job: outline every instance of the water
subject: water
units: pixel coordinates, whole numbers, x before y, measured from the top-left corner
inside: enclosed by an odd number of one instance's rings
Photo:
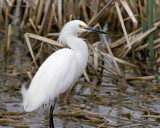
[[[128,81],[125,83],[121,78],[117,77],[106,71],[103,71],[102,83],[95,88],[95,85],[84,82],[80,82],[75,85],[72,91],[68,94],[67,92],[61,95],[60,96],[55,108],[54,115],[55,116],[54,121],[56,128],[93,128],[97,127],[106,128],[104,127],[113,128],[160,128],[160,98],[159,94],[160,90],[158,87],[159,86],[159,82],[158,78],[153,80],[147,80]],[[1,56],[0,61],[0,102],[0,127],[5,127],[9,128],[16,127],[26,128],[29,127],[34,128],[38,127],[43,128],[48,127],[49,117],[49,106],[45,106],[33,112],[29,113],[24,112],[21,105],[22,101],[22,97],[20,92],[21,86],[24,82],[30,83],[30,79],[26,73],[26,71],[31,71],[32,65],[31,59],[28,55],[28,50],[23,40],[17,38],[14,40],[12,40],[11,45],[10,55],[8,64],[5,63],[5,53],[3,49],[0,52]],[[139,66],[143,64],[145,68],[134,68],[122,65],[119,66],[123,69],[125,77],[143,75],[147,73],[154,75],[159,73],[160,71],[148,70],[152,68],[146,64],[142,62],[137,62]],[[96,75],[95,77],[94,75],[90,77],[96,81],[97,81]],[[124,84],[127,84],[126,90],[123,89]],[[83,76],[79,81],[84,81]],[[5,45],[1,43],[2,48]]]

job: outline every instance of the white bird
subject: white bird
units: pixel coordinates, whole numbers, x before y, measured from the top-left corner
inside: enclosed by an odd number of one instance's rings
[[[76,82],[76,81],[80,76],[84,70],[87,64],[88,58],[88,48],[86,43],[80,38],[76,37],[76,34],[79,33],[86,31],[92,31],[101,33],[106,34],[105,32],[88,27],[83,21],[78,20],[75,20],[68,22],[63,28],[58,39],[58,41],[64,44],[66,44],[71,48],[64,48],[55,52],[46,59],[37,72],[34,77],[28,89],[26,89],[23,85],[21,92],[23,96],[23,105],[25,112],[29,112],[33,111],[38,108],[43,104],[47,104],[48,102],[53,101],[53,102],[50,108],[50,128],[54,128],[53,117],[53,112],[58,96],[69,88],[70,86]]]

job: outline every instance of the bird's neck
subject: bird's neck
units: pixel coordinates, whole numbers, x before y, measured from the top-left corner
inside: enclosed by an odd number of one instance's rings
[[[77,51],[82,52],[80,51],[84,52],[86,49],[88,52],[88,48],[87,45],[82,39],[75,36],[68,36],[66,40],[67,45],[73,50],[79,52]]]
[[[78,38],[75,36],[67,36],[66,42],[69,47],[76,53],[77,57],[77,65],[79,68],[79,74],[81,74],[85,68],[87,64],[88,58],[88,47],[86,43],[80,38]]]
[[[60,41],[64,41],[61,43],[67,44],[71,49],[72,50],[76,53],[77,57],[77,61],[78,65],[77,66],[79,65],[79,73],[81,74],[85,68],[87,64],[88,56],[88,48],[86,43],[80,38],[76,37],[76,35],[68,34],[67,36],[67,33],[64,37],[61,33],[61,36],[64,38],[59,37],[58,41],[59,40]]]
[[[58,40],[62,43],[65,44],[66,44],[74,51],[79,52],[77,53],[81,52],[80,53],[86,52],[84,53],[88,52],[88,48],[86,43],[80,38],[76,37],[76,35],[75,34],[65,33],[65,35],[61,34]]]

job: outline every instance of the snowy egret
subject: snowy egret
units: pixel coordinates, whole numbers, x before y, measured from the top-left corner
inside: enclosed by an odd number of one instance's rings
[[[100,33],[106,34],[105,32],[89,27],[82,21],[78,20],[74,20],[69,22],[63,27],[63,28],[58,39],[58,41],[62,43],[66,44],[71,48],[64,48],[60,50],[57,51],[47,58],[41,66],[35,75],[28,89],[26,89],[23,85],[21,90],[23,97],[23,105],[25,112],[29,112],[33,111],[39,107],[43,104],[47,104],[48,102],[52,101],[52,103],[50,109],[50,128],[54,128],[53,117],[53,111],[58,97],[60,93],[62,93],[67,90],[70,86],[76,82],[76,81],[80,76],[84,70],[87,64],[88,56],[88,48],[86,43],[80,38],[76,37],[76,34],[79,33],[86,31],[92,31]]]

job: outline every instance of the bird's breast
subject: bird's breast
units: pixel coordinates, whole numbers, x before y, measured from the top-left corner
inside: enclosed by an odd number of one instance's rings
[[[79,75],[80,73],[81,75],[84,70],[87,64],[88,58],[88,50],[84,51],[80,53],[77,53],[77,59],[79,70]]]

